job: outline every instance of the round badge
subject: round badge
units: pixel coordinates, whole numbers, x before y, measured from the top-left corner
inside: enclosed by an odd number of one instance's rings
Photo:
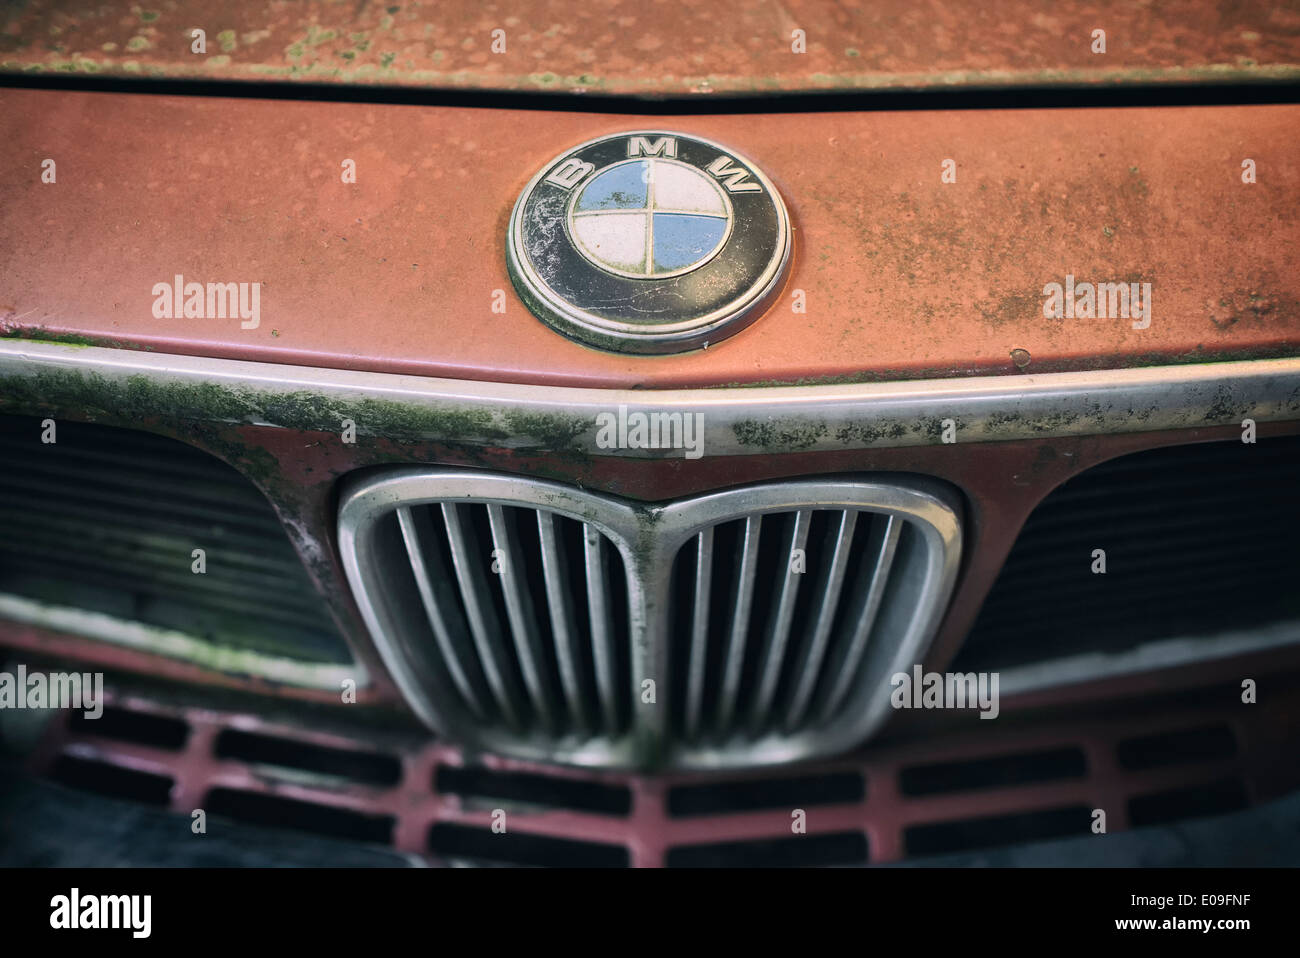
[[[506,256],[512,282],[533,313],[566,336],[597,348],[630,353],[674,353],[716,344],[754,321],[779,290],[790,258],[790,233],[785,205],[768,179],[750,162],[719,144],[674,132],[642,131],[604,137],[584,143],[555,158],[534,177],[518,199],[510,221]]]

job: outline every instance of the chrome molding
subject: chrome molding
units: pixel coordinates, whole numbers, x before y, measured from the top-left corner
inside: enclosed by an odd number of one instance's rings
[[[84,408],[93,396],[96,411],[137,415],[145,403],[159,403],[159,414],[181,419],[250,423],[298,429],[338,431],[342,417],[355,420],[358,435],[570,452],[601,457],[642,458],[681,457],[681,449],[603,448],[597,443],[596,415],[619,412],[703,414],[703,455],[720,456],[914,446],[940,443],[943,418],[953,418],[959,443],[1170,430],[1300,418],[1300,359],[1294,358],[1099,371],[823,386],[632,390],[517,385],[206,358],[0,339],[0,408],[22,408],[35,402]]]
[[[362,688],[369,684],[369,677],[362,663],[332,664],[303,661],[261,652],[214,644],[203,637],[69,606],[58,606],[7,593],[0,593],[0,621],[16,622],[178,660],[218,672],[253,676],[286,685],[321,690],[337,690],[350,680]]]
[[[885,483],[848,479],[799,480],[731,489],[646,508],[560,484],[503,474],[436,468],[401,467],[346,483],[339,505],[339,546],[348,580],[386,667],[416,713],[436,732],[469,745],[518,757],[587,766],[713,769],[778,764],[846,750],[866,739],[889,715],[889,677],[920,662],[948,605],[962,548],[957,496],[940,483],[919,479]],[[462,678],[445,662],[451,639],[437,609],[408,598],[415,590],[424,599],[421,560],[406,566],[413,541],[405,534],[418,507],[437,506],[453,517],[466,502],[488,507],[493,539],[512,569],[524,567],[513,547],[498,535],[500,507],[511,506],[569,519],[585,526],[587,571],[605,569],[598,552],[606,542],[619,551],[627,579],[630,666],[620,695],[613,671],[604,669],[602,653],[612,634],[602,588],[588,595],[598,704],[597,731],[550,732],[545,719],[521,726],[513,720],[518,708],[503,708],[503,721],[482,721],[473,697],[461,694]],[[810,715],[808,690],[797,689],[782,720],[757,733],[742,726],[714,737],[675,732],[670,721],[675,674],[686,675],[689,722],[694,722],[701,695],[726,696],[731,683],[704,690],[693,653],[680,662],[671,661],[670,609],[674,560],[682,548],[711,548],[710,532],[718,523],[780,513],[796,513],[793,542],[800,543],[813,509],[880,517],[883,529],[865,576],[871,582],[890,580],[894,600],[883,609],[874,587],[857,597],[842,633],[836,674],[844,676],[818,715]],[[769,628],[749,651],[760,651],[759,672],[763,677],[751,709],[773,704],[774,676],[786,651],[799,576],[788,572]],[[461,582],[470,633],[487,641],[515,644],[526,686],[536,632],[520,628],[508,583],[501,582],[511,626],[491,635],[471,609],[483,599]],[[573,698],[564,667],[574,629],[552,629],[565,697]],[[449,522],[446,527],[457,576],[462,574],[456,541],[463,533]],[[824,588],[839,594],[844,563],[833,563]],[[912,544],[904,559],[895,559],[899,528],[907,526]],[[479,647],[479,661],[494,669],[503,648]],[[543,520],[539,540],[543,566],[551,554]],[[618,702],[631,703],[630,723],[619,718]],[[654,702],[644,699],[646,679],[655,681]],[[506,704],[511,701],[489,678],[490,691]],[[532,597],[535,602],[552,593],[549,574],[547,588]],[[404,586],[414,566],[416,590]],[[570,602],[581,601],[577,588],[568,590]],[[551,604],[550,616],[571,617]],[[821,657],[825,644],[807,653]]]
[[[1178,636],[1147,642],[1128,650],[1112,653],[1095,652],[1024,664],[1000,670],[1000,693],[1005,696],[1019,695],[1139,674],[1166,671],[1185,666],[1300,646],[1300,620],[1288,620],[1250,629],[1218,633],[1207,636]]]

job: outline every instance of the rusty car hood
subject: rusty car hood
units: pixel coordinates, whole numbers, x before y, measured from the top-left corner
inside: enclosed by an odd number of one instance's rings
[[[936,0],[888,0],[876,3],[805,0],[716,7],[683,0],[605,0],[591,3],[533,0],[508,5],[407,0],[373,3],[149,0],[137,5],[38,0],[0,12],[0,72],[97,75],[112,77],[223,80],[658,97],[824,91],[1060,87],[1154,84],[1294,82],[1300,75],[1300,10],[1294,3],[1089,3],[1078,0],[989,0],[975,7]],[[192,53],[192,30],[205,30],[206,51]],[[1094,52],[1093,31],[1106,31],[1106,53]],[[796,52],[795,31],[803,31],[803,52]],[[494,30],[504,31],[494,51]]]

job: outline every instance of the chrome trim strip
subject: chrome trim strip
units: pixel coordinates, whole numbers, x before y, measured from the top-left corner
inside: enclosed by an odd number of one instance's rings
[[[198,636],[79,608],[51,605],[8,593],[0,593],[0,621],[16,622],[178,660],[222,673],[253,676],[301,688],[339,691],[347,681],[363,687],[370,683],[364,665],[310,662],[214,644]]]
[[[520,385],[205,358],[15,340],[0,340],[0,399],[21,405],[29,398],[81,407],[90,390],[102,411],[133,414],[152,401],[161,414],[181,419],[248,423],[306,430],[339,431],[342,418],[353,418],[358,434],[398,439],[428,439],[507,448],[556,449],[599,457],[644,458],[681,457],[684,450],[600,448],[595,416],[627,407],[628,412],[703,414],[703,454],[713,456],[914,446],[941,443],[942,419],[953,418],[958,443],[1170,430],[1300,418],[1300,357],[1117,370],[822,386],[744,387],[668,390],[630,390]],[[207,386],[200,398],[192,387]]]
[[[1138,674],[1159,672],[1179,667],[1300,645],[1300,620],[1289,620],[1253,629],[1225,632],[1205,637],[1177,637],[1152,641],[1118,653],[1088,653],[1003,669],[999,673],[1000,695],[1012,696]]]

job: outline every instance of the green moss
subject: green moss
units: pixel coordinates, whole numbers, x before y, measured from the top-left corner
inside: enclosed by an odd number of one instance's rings
[[[294,430],[339,433],[346,419],[355,423],[357,436],[394,440],[424,440],[451,444],[496,445],[518,449],[536,449],[586,459],[578,437],[593,427],[589,418],[557,414],[503,412],[498,418],[490,409],[452,404],[423,405],[369,397],[336,398],[304,390],[286,393],[208,382],[162,381],[140,374],[121,379],[83,370],[41,369],[33,373],[0,378],[0,404],[4,407],[77,410],[133,423],[157,418],[173,421],[270,425]]]
[[[587,419],[559,414],[508,412],[504,415],[505,424],[511,433],[533,437],[546,449],[559,450],[579,446],[573,441],[593,428],[593,423]]]
[[[799,451],[813,446],[828,434],[829,428],[825,422],[815,422],[804,419],[786,419],[769,421],[743,420],[733,424],[733,431],[739,443],[744,446],[755,446],[770,451]]]
[[[80,347],[107,345],[108,341],[78,334],[52,332],[40,327],[6,327],[0,324],[0,338],[21,339],[34,342],[58,344]]]

